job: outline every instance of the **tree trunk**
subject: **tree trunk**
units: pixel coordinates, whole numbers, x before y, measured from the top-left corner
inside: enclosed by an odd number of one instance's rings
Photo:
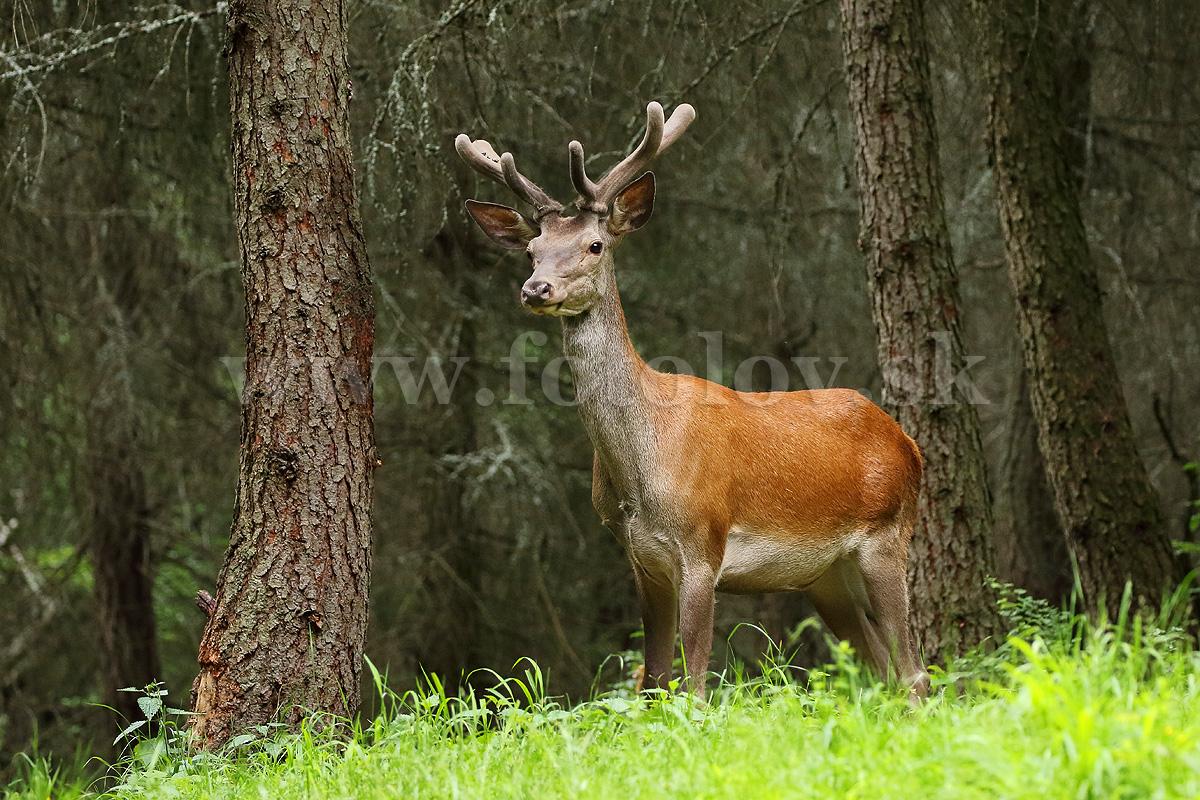
[[[923,451],[925,465],[918,523],[909,558],[913,621],[927,661],[939,663],[1003,632],[994,598],[985,583],[995,567],[994,527],[977,413],[971,402],[981,399],[966,373],[958,313],[958,282],[945,219],[921,0],[842,0],[843,43],[855,132],[862,221],[862,244],[869,262],[868,274],[888,406]]]
[[[1159,501],[1137,450],[1102,314],[1102,295],[1081,216],[1078,179],[1071,171],[1080,161],[1078,143],[1068,139],[1057,78],[1062,25],[1054,23],[1074,0],[1006,0],[979,5],[990,84],[988,140],[1011,280],[1013,284],[1039,444],[1058,517],[1076,561],[1085,603],[1094,610],[1104,597],[1112,607],[1131,580],[1135,601],[1155,606],[1175,577],[1172,549],[1161,521]]]
[[[1031,409],[1029,379],[1023,366],[1018,398],[1011,417],[1012,429],[1001,478],[1008,517],[997,525],[1008,534],[998,538],[1000,576],[1057,605],[1068,602],[1074,587],[1074,577],[1067,542],[1059,523],[1038,443],[1037,424]],[[1066,131],[1064,147],[1069,173],[1076,190],[1082,191],[1087,181],[1091,116],[1091,62],[1094,40],[1088,0],[1067,0],[1061,10],[1070,16],[1056,23],[1065,36],[1057,51],[1055,71],[1056,93],[1060,99]]]
[[[356,714],[368,607],[374,450],[370,361],[374,326],[371,280],[354,187],[349,135],[345,8],[342,2],[315,4],[294,0],[240,0],[229,5],[233,185],[247,303],[247,354],[239,483],[230,544],[218,584],[215,607],[199,649],[200,673],[194,684],[191,726],[201,747],[216,748],[238,730],[275,720],[294,725],[308,714],[327,713],[346,719]]]
[[[153,577],[150,553],[150,532],[144,480],[128,441],[121,442],[103,433],[93,432],[97,440],[88,444],[87,472],[91,501],[92,534],[89,548],[93,570],[93,589],[97,604],[100,672],[105,704],[116,710],[125,721],[132,722],[144,718],[137,704],[138,694],[117,691],[125,687],[142,687],[161,678],[152,595]]]
[[[999,471],[998,493],[1005,501],[997,504],[997,570],[1002,578],[1057,606],[1069,601],[1073,585],[1073,575],[1065,539],[1059,525],[1037,441],[1036,423],[1030,406],[1027,377],[1022,370],[1017,399],[1010,417],[1011,427],[1008,437],[1008,446]]]
[[[487,622],[481,613],[490,542],[467,502],[467,488],[459,475],[435,474],[429,496],[428,550],[432,557],[423,583],[437,615],[429,619],[430,631],[420,637],[416,657],[423,673],[437,676],[448,693],[458,692],[469,675],[474,682],[491,680],[491,673],[474,671],[487,663],[480,651]],[[481,308],[471,275],[466,274],[475,262],[461,247],[460,241],[471,241],[472,237],[455,235],[448,228],[436,235],[426,251],[431,261],[442,266],[441,276],[448,290],[461,297],[465,309]],[[463,455],[477,451],[480,446],[473,405],[461,402],[429,411],[437,415],[436,433],[430,438],[431,456],[436,459],[446,454]],[[459,383],[464,397],[474,399],[481,386],[475,368],[477,361],[476,315],[465,314],[458,323],[458,339],[454,352],[469,359]]]
[[[91,532],[89,547],[97,614],[98,654],[103,701],[128,723],[143,719],[136,693],[118,691],[126,687],[142,688],[163,678],[159,657],[153,596],[152,527],[141,446],[144,410],[137,403],[134,354],[146,330],[140,323],[143,295],[141,289],[143,272],[152,269],[161,257],[152,233],[134,214],[116,214],[100,223],[88,223],[97,273],[89,283],[94,301],[90,322],[99,339],[91,360],[93,378],[92,391],[84,412],[87,430],[84,481],[89,492]],[[111,169],[100,174],[94,202],[100,209],[128,208],[135,193],[130,163],[134,160],[121,136],[118,117],[105,121],[108,138],[117,142]]]

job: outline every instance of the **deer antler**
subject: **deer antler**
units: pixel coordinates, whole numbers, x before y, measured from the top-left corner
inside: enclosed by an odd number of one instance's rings
[[[535,208],[535,221],[539,221],[548,214],[563,210],[563,205],[552,198],[544,191],[517,171],[512,153],[506,152],[498,156],[491,144],[483,139],[472,141],[467,134],[460,134],[455,140],[455,149],[463,160],[476,171],[496,181],[505,185],[519,197]]]
[[[592,182],[586,175],[583,146],[577,141],[569,143],[570,170],[571,180],[580,197],[577,205],[582,209],[604,214],[608,212],[615,197],[658,155],[674,143],[696,117],[693,107],[685,103],[676,107],[669,120],[664,123],[664,114],[661,104],[651,101],[647,107],[647,122],[645,135],[636,149],[611,169],[597,182]]]

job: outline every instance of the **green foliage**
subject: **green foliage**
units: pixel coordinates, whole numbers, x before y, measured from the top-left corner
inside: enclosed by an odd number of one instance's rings
[[[49,760],[22,754],[15,759],[15,779],[0,792],[0,796],[6,800],[16,800],[16,798],[36,798],[40,800],[53,797],[57,800],[70,800],[90,795],[85,782],[80,776],[85,771],[80,768],[67,769],[51,767]]]
[[[1010,627],[1008,636],[1028,639],[1036,636],[1046,639],[1053,639],[1070,635],[1072,615],[1068,609],[1053,606],[1043,599],[1031,596],[1026,590],[1007,582],[991,579],[988,586],[995,592],[1001,617]]]
[[[118,691],[139,694],[137,705],[143,715],[142,719],[130,721],[115,738],[113,744],[127,744],[127,758],[130,765],[146,771],[154,770],[162,760],[184,755],[186,750],[186,739],[181,721],[191,712],[167,705],[168,690],[154,683],[143,688],[127,687]]]
[[[1189,532],[1194,535],[1200,530],[1200,500],[1191,500],[1190,507],[1191,514],[1188,526]],[[1200,471],[1200,464],[1193,462],[1188,462],[1183,467],[1183,472],[1189,476],[1193,476]],[[1181,545],[1185,548],[1180,551],[1192,553],[1200,552],[1200,543],[1177,543],[1177,547]]]
[[[1135,618],[1095,626],[1071,619],[1072,636],[1013,638],[991,678],[967,678],[962,695],[940,694],[916,709],[901,694],[866,679],[844,646],[836,650],[837,665],[808,673],[800,685],[795,669],[780,661],[769,662],[761,676],[720,681],[707,705],[699,706],[686,695],[631,696],[618,688],[571,707],[547,693],[543,674],[529,661],[518,665],[522,677],[502,680],[491,690],[450,695],[435,678],[421,691],[391,692],[382,674],[372,669],[384,713],[343,738],[328,724],[306,726],[299,735],[252,735],[217,756],[169,752],[150,766],[132,758],[121,784],[103,796],[204,798],[579,797],[866,797],[993,798],[1193,797],[1200,793],[1200,718],[1193,712],[1200,700],[1200,655],[1191,641]],[[5,798],[78,797],[81,787],[31,760]],[[1031,601],[1013,598],[1019,608]]]

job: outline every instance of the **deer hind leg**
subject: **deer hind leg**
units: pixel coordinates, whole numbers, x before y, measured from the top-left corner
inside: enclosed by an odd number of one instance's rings
[[[901,681],[910,688],[914,702],[924,699],[929,692],[929,678],[919,659],[910,624],[907,579],[907,538],[896,535],[871,540],[857,552],[857,565],[873,614],[873,624],[884,642]]]
[[[869,545],[861,550],[836,562],[809,590],[810,597],[822,618],[836,636],[850,643],[876,675],[885,680],[898,680],[912,690],[914,700],[924,699],[928,690],[928,677],[919,662],[908,622],[908,607],[906,562],[887,549]]]
[[[864,581],[856,563],[848,558],[843,558],[834,563],[806,592],[821,618],[836,637],[849,643],[864,662],[879,678],[889,678],[889,657],[888,650],[872,621],[873,614]]]

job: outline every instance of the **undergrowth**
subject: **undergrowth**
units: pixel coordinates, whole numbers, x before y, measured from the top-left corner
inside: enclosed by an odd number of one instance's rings
[[[844,646],[837,649],[835,666],[802,673],[777,655],[754,677],[740,671],[717,681],[704,707],[678,692],[639,697],[620,685],[573,706],[551,696],[535,664],[520,665],[523,674],[485,692],[448,695],[434,679],[423,692],[394,693],[371,667],[384,712],[364,726],[339,726],[317,718],[294,735],[270,727],[248,732],[217,755],[190,753],[164,703],[146,703],[157,716],[154,736],[137,740],[114,782],[102,786],[53,772],[42,759],[26,759],[20,778],[3,793],[5,798],[145,797],[158,798],[395,798],[657,797],[818,798],[1160,798],[1200,796],[1200,652],[1168,613],[1152,623],[1120,612],[1115,622],[1094,625],[1000,585],[1002,606],[1016,634],[994,652],[975,654],[934,674],[935,696],[915,709],[901,693],[870,680]]]

